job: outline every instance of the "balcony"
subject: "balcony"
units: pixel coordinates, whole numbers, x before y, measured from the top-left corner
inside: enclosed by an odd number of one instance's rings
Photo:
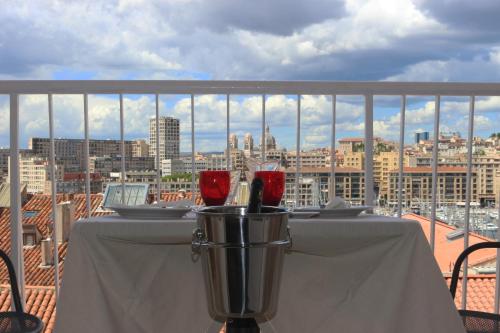
[[[63,217],[73,220],[110,213],[102,206],[105,180],[92,169],[90,161],[97,158],[95,165],[108,166],[125,194],[125,185],[130,182],[150,183],[149,200],[177,200],[180,195],[200,205],[201,199],[197,193],[196,177],[191,177],[167,184],[162,178],[161,166],[159,133],[162,108],[167,108],[166,115],[174,114],[173,106],[162,99],[166,96],[183,96],[176,101],[183,105],[180,140],[187,149],[185,158],[191,176],[208,167],[197,149],[197,134],[206,124],[197,120],[206,118],[202,113],[212,111],[196,99],[203,96],[214,96],[223,119],[217,119],[217,134],[224,139],[218,158],[218,168],[244,172],[244,149],[236,149],[231,139],[232,127],[241,130],[242,124],[265,139],[268,124],[278,127],[282,119],[274,115],[285,107],[292,139],[287,151],[280,151],[270,143],[257,140],[254,158],[257,162],[267,162],[283,156],[289,159],[289,164],[285,164],[287,179],[286,197],[282,204],[293,207],[324,203],[334,196],[342,196],[355,204],[374,205],[375,213],[410,218],[420,222],[444,276],[448,278],[452,263],[462,248],[486,238],[496,238],[499,212],[497,176],[480,176],[481,160],[472,152],[480,145],[469,139],[475,136],[474,120],[478,101],[499,94],[500,84],[459,83],[331,82],[181,81],[0,81],[0,95],[7,100],[9,125],[9,148],[3,149],[3,166],[8,165],[9,180],[6,176],[0,188],[0,227],[2,231],[2,249],[9,252],[17,270],[24,300],[30,312],[43,318],[47,326],[46,331],[51,333],[55,316],[55,305],[63,272],[69,229],[64,229]],[[442,111],[443,99],[466,105],[468,137],[459,146],[464,152],[459,160],[453,156],[444,157],[447,150],[428,140],[418,145],[419,153],[408,139],[413,107],[419,98],[428,100],[426,105],[434,105],[432,138],[440,137],[443,118],[447,111]],[[30,153],[22,140],[23,97],[32,95],[43,100],[46,128],[44,157],[48,162],[46,183],[32,191],[28,184],[22,183],[21,164],[29,160]],[[498,311],[498,288],[494,287],[498,273],[479,275],[490,266],[500,267],[496,253],[488,253],[477,258],[475,265],[464,267],[463,284],[459,305],[484,309],[485,304],[496,304],[489,311]],[[58,174],[64,171],[60,164],[61,153],[57,149],[57,103],[67,96],[81,104],[82,136],[79,140],[80,150],[66,152],[67,157],[77,157],[69,184]],[[152,128],[150,139],[154,155],[135,159],[128,149],[126,114],[132,112],[125,104],[142,95],[155,110],[144,116],[144,128]],[[95,96],[112,101],[116,116],[110,134],[119,149],[111,153],[98,145],[92,136],[94,113],[89,101]],[[304,138],[316,134],[307,126],[308,119],[316,116],[310,99],[319,97],[330,111],[327,120],[319,119],[325,125],[328,144],[313,154]],[[392,122],[399,121],[398,139],[388,140],[378,137],[378,109],[390,105],[394,109]],[[58,245],[49,250],[23,244],[23,224],[34,224],[43,236],[53,235]],[[351,141],[342,136],[341,108],[349,104],[361,110],[355,132],[361,136]],[[479,181],[491,192],[482,199],[496,205],[490,207],[477,196]],[[451,240],[446,237],[458,227],[464,229],[463,238]],[[437,186],[449,178],[464,179],[451,187]],[[384,157],[383,170],[378,155],[387,147],[395,156]],[[2,287],[0,298],[5,309],[9,303],[6,287]],[[475,296],[486,288],[487,299],[483,303]],[[488,221],[478,213],[480,204],[484,206],[482,212],[490,216]],[[240,106],[252,98],[252,107],[245,109]],[[2,270],[2,283],[6,284],[6,272]],[[248,112],[249,123],[245,123],[245,115],[240,112]],[[304,186],[306,178],[312,181],[310,186]],[[166,141],[176,141],[175,136],[169,136]],[[281,134],[279,141],[289,134]],[[321,153],[320,160],[313,156]]]

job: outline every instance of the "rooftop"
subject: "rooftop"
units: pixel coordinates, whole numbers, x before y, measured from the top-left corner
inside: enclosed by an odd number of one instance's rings
[[[443,274],[448,274],[452,271],[456,259],[463,250],[464,242],[463,238],[461,238],[450,240],[446,237],[449,233],[457,230],[458,229],[445,223],[437,220],[435,230],[435,249],[434,256]],[[476,266],[490,262],[496,258],[496,249],[485,249],[472,253],[469,257],[468,263],[470,267]],[[430,219],[416,214],[411,213],[402,215],[403,218],[414,220],[420,223],[427,239],[430,239],[431,221]],[[495,240],[473,233],[469,233],[469,246],[480,242]]]

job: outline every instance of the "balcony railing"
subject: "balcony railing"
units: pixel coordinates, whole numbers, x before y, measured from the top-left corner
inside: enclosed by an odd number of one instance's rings
[[[337,104],[337,96],[352,95],[364,97],[364,152],[365,156],[364,175],[364,202],[371,205],[374,201],[373,143],[374,139],[374,96],[394,96],[400,99],[399,165],[398,188],[403,189],[403,168],[405,129],[405,112],[407,108],[407,96],[435,96],[434,131],[434,140],[440,136],[440,115],[441,97],[446,96],[464,96],[469,98],[469,110],[467,152],[467,171],[466,184],[464,249],[469,245],[469,224],[471,207],[472,183],[472,161],[474,125],[475,98],[482,96],[500,96],[500,83],[417,83],[395,82],[314,82],[206,81],[0,81],[0,95],[8,95],[10,99],[10,172],[11,242],[12,250],[11,254],[18,276],[20,285],[24,288],[23,261],[22,225],[19,169],[20,133],[19,121],[20,113],[19,96],[30,94],[42,94],[47,96],[49,122],[51,179],[56,179],[55,174],[53,95],[82,95],[84,121],[84,158],[86,162],[86,192],[87,214],[91,214],[89,155],[89,110],[88,95],[93,94],[110,94],[119,96],[121,154],[121,183],[125,186],[124,102],[122,97],[127,94],[143,94],[155,96],[156,116],[156,151],[159,152],[159,95],[191,95],[191,145],[192,173],[195,174],[195,138],[196,134],[195,121],[196,114],[194,99],[195,95],[209,95],[213,94],[226,96],[227,110],[226,116],[227,162],[229,169],[230,157],[230,95],[262,95],[262,115],[261,124],[263,138],[266,124],[266,95],[297,95],[296,115],[290,115],[296,118],[296,129],[295,184],[298,189],[301,169],[301,95],[326,95],[332,97],[331,152],[331,188],[335,189],[335,139]],[[434,251],[437,200],[438,158],[438,145],[434,143],[432,156],[431,222],[430,245]],[[156,157],[156,197],[161,198],[160,159]],[[52,219],[56,222],[56,182],[52,181]],[[54,249],[55,266],[55,286],[57,296],[59,282],[57,245]],[[462,307],[466,306],[466,291],[467,261],[463,267],[464,279],[462,298]],[[399,190],[397,194],[397,214],[401,217],[403,205],[403,191]],[[495,298],[495,308],[498,313],[499,295],[497,286]],[[500,256],[497,255],[497,279],[498,277]],[[299,192],[295,190],[295,203],[299,200]],[[195,189],[195,177],[192,177],[192,189]],[[261,151],[263,162],[266,157],[265,151]]]

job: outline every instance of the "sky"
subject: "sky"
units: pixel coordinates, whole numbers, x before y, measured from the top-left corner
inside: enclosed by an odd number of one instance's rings
[[[500,0],[273,0],[213,0],[209,1],[195,0],[91,0],[27,0],[20,2],[0,0],[0,80],[37,79],[88,79],[299,80],[355,81],[500,82]],[[195,96],[195,150],[216,151],[225,148],[226,96]],[[301,147],[305,149],[329,146],[331,141],[332,104],[330,96],[301,96]],[[295,150],[297,96],[266,96],[266,119],[280,146]],[[119,111],[118,96],[89,96],[90,138],[119,139]],[[250,132],[258,142],[261,128],[261,96],[230,96],[230,131],[237,134],[242,144],[244,134]],[[79,96],[54,96],[55,136],[83,138],[83,98]],[[26,95],[21,98],[21,142],[25,147],[30,136],[48,137],[47,96]],[[125,134],[127,139],[148,138],[148,118],[155,114],[154,96],[126,96],[125,100]],[[337,138],[364,135],[363,98],[339,96],[337,100]],[[375,135],[394,140],[399,138],[399,98],[378,96],[375,100]],[[405,128],[405,142],[411,143],[415,131],[433,131],[434,99],[409,97]],[[160,109],[162,114],[181,118],[181,151],[190,151],[190,96],[161,96]],[[500,131],[500,97],[485,97],[476,101],[475,135],[484,136]],[[441,102],[441,128],[446,131],[459,131],[466,137],[468,121],[468,99],[448,97]],[[0,146],[9,146],[8,98],[0,95]]]

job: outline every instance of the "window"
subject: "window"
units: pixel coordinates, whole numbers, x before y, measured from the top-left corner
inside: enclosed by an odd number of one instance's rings
[[[38,211],[24,211],[23,213],[23,217],[26,218],[31,218],[35,217],[38,213]]]
[[[145,204],[146,202],[149,185],[147,184],[125,184],[125,200],[124,204],[132,206],[137,205]],[[106,189],[103,202],[103,207],[109,207],[118,204],[122,204],[122,184],[109,184]]]

